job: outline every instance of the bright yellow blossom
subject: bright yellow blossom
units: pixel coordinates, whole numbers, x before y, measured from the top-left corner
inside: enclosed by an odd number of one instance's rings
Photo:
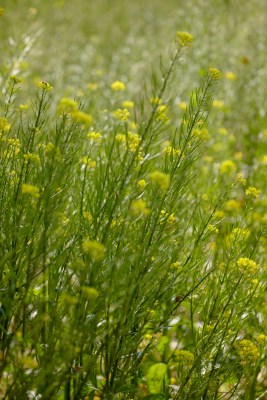
[[[123,108],[130,109],[132,109],[134,106],[134,102],[132,101],[126,100],[122,102],[122,104]]]
[[[138,200],[134,200],[131,205],[131,211],[134,216],[144,215],[148,215],[150,212],[150,211],[146,206],[146,205],[145,201],[141,199],[136,199]]]
[[[149,177],[152,183],[157,186],[163,191],[165,191],[169,188],[170,182],[170,175],[168,174],[166,174],[160,171],[154,171],[149,174]]]
[[[114,91],[124,91],[125,89],[125,84],[122,82],[118,80],[114,81],[111,85],[111,89]]]
[[[257,347],[249,340],[244,339],[235,343],[235,347],[241,361],[240,360],[241,365],[246,366],[248,366],[255,365],[260,355],[260,353]]]
[[[176,34],[175,42],[177,46],[182,47],[191,47],[192,45],[193,40],[193,36],[189,33],[184,31],[177,31]]]
[[[44,81],[40,81],[39,83],[38,81],[38,87],[42,89],[44,91],[51,91],[53,88],[49,83]]]
[[[39,188],[33,185],[29,184],[22,184],[21,189],[22,194],[27,194],[31,196],[31,197],[38,198],[40,197]]]
[[[105,255],[105,249],[104,245],[99,242],[95,240],[90,240],[86,239],[83,243],[83,245],[82,245],[84,253],[89,254],[94,261],[102,261]]]
[[[229,174],[236,171],[236,164],[231,160],[224,160],[220,165],[219,170],[220,174]]]
[[[212,78],[216,80],[221,78],[221,71],[216,68],[210,68],[209,70],[209,74]]]
[[[245,257],[242,257],[237,260],[237,265],[239,269],[243,274],[247,274],[252,275],[257,271],[257,265],[254,261],[250,259]]]
[[[113,112],[114,117],[120,121],[125,122],[129,119],[130,115],[130,111],[129,113],[128,109],[124,108],[125,109],[119,109]]]
[[[248,187],[246,190],[246,196],[253,198],[258,198],[260,195],[261,191],[257,189],[254,187]]]
[[[93,121],[93,119],[91,115],[83,112],[81,111],[73,111],[75,112],[71,112],[71,116],[74,121],[88,125],[91,125]]]

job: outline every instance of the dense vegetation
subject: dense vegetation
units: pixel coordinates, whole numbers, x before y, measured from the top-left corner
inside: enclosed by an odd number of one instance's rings
[[[267,252],[266,224],[267,120],[266,108],[267,86],[266,41],[267,3],[262,0],[165,1],[55,0],[49,1],[5,0],[0,9],[0,258],[0,399],[43,399],[75,400],[118,399],[165,399],[188,400],[228,399],[267,400],[266,256]]]

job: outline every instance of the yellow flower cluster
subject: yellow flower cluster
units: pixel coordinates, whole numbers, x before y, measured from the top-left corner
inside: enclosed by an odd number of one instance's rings
[[[149,175],[149,177],[151,181],[154,185],[159,187],[162,191],[166,191],[169,188],[170,184],[170,175],[157,170],[152,172]]]
[[[98,132],[90,131],[89,133],[88,131],[87,137],[93,141],[100,142],[102,138],[102,136],[100,132]]]
[[[41,165],[40,157],[36,154],[30,153],[28,153],[23,155],[25,162],[31,162],[39,166]]]
[[[177,31],[176,34],[175,42],[177,46],[182,47],[191,47],[192,45],[193,40],[193,36],[189,33],[184,31]]]
[[[93,220],[92,216],[89,212],[85,211],[83,213],[83,217],[89,222],[91,222]]]
[[[38,87],[44,91],[48,91],[47,92],[52,90],[53,88],[48,82],[44,81],[40,81],[38,84]]]
[[[221,71],[216,68],[210,68],[209,70],[209,74],[211,77],[212,78],[216,80],[221,78]]]
[[[87,167],[91,169],[94,169],[96,166],[96,161],[91,159],[91,158],[87,156],[83,156],[81,159],[81,163]]]
[[[111,85],[111,89],[114,91],[124,91],[125,89],[125,84],[122,82],[118,80],[114,81]]]
[[[130,113],[127,108],[123,108],[125,109],[117,109],[117,110],[113,112],[114,117],[120,121],[124,122],[128,121],[129,117],[130,117]]]
[[[173,147],[172,146],[168,146],[163,149],[163,154],[167,154],[166,155],[174,157],[175,156],[180,156],[181,154],[181,150]]]
[[[143,179],[142,179],[138,181],[137,184],[137,188],[141,190],[144,190],[147,184],[145,180]]]
[[[249,340],[244,339],[235,343],[235,347],[238,354],[240,358],[240,364],[244,366],[248,366],[255,365],[258,360],[260,353],[258,349],[255,345],[254,343]]]
[[[208,141],[210,137],[209,134],[208,129],[206,128],[195,128],[197,129],[193,129],[192,134],[192,135],[198,139],[206,141]]]
[[[132,101],[126,100],[122,102],[122,104],[123,108],[130,109],[134,108],[134,102]]]
[[[220,174],[229,174],[236,171],[236,164],[231,160],[225,160],[220,164],[219,169]]]
[[[257,271],[257,264],[252,260],[248,258],[242,257],[237,260],[237,265],[239,269],[243,274],[247,274],[252,275]]]
[[[145,201],[141,199],[137,199],[132,202],[130,210],[131,210],[131,212],[134,216],[147,215],[150,213],[150,210],[147,208],[146,203]]]
[[[65,97],[59,101],[57,108],[57,111],[60,113],[69,113],[74,112],[78,110],[78,104],[75,100]]]
[[[3,131],[9,131],[11,127],[11,126],[6,118],[0,117],[0,132]]]
[[[38,198],[40,197],[39,188],[33,185],[29,184],[22,184],[21,189],[22,194],[24,194],[29,195],[34,198]]]
[[[257,198],[259,197],[261,192],[259,191],[261,190],[259,190],[254,187],[248,187],[246,190],[246,196],[253,198]]]
[[[99,242],[95,240],[90,240],[86,239],[83,243],[82,247],[84,252],[84,253],[90,255],[93,260],[96,261],[100,261],[104,259],[105,253],[105,249],[104,245]]]
[[[129,132],[126,134],[118,134],[115,136],[115,140],[120,143],[123,143],[125,149],[128,149],[133,152],[137,149],[141,141],[141,137],[136,133]]]
[[[81,111],[73,111],[75,112],[71,112],[71,116],[74,121],[80,123],[86,124],[87,125],[91,125],[93,121],[93,119],[91,115],[83,112]]]

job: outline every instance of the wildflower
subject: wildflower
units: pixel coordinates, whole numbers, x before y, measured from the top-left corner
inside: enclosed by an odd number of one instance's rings
[[[212,233],[217,234],[219,233],[219,229],[215,226],[213,224],[209,224],[207,227],[208,231]]]
[[[153,105],[158,105],[162,103],[162,99],[158,97],[153,97],[150,99],[150,103]]]
[[[229,174],[235,171],[236,169],[236,164],[231,160],[224,160],[220,165],[219,170],[220,174]]]
[[[179,272],[180,271],[182,267],[180,263],[181,262],[175,261],[177,262],[172,262],[170,265],[170,269],[176,272]]]
[[[237,182],[244,186],[246,185],[246,181],[247,182],[242,173],[238,173],[236,176],[236,178]]]
[[[206,141],[208,141],[210,137],[209,133],[207,128],[195,128],[197,129],[193,129],[192,134],[192,135],[198,139]]]
[[[183,31],[177,31],[176,34],[175,42],[177,46],[182,47],[191,47],[193,41],[193,37],[190,33]]]
[[[8,121],[7,118],[0,117],[0,131],[9,131],[11,127],[11,126]]]
[[[159,187],[162,191],[166,191],[169,187],[170,183],[170,175],[168,174],[163,173],[160,171],[155,171],[151,173],[150,172],[149,176],[152,183]]]
[[[231,71],[227,71],[227,73],[226,71],[224,75],[225,77],[225,78],[232,81],[236,79],[236,75],[232,72]]]
[[[232,241],[239,240],[246,241],[249,237],[251,233],[249,229],[235,228],[234,228],[230,234],[230,238]]]
[[[134,103],[135,102],[126,100],[122,102],[122,106],[127,109],[132,109],[134,107]]]
[[[14,75],[12,75],[8,78],[15,84],[19,84],[23,82],[24,81],[20,78]]]
[[[29,184],[22,184],[21,190],[22,194],[27,194],[34,198],[39,198],[40,196],[39,192],[39,188],[33,185]]]
[[[21,104],[20,103],[19,108],[21,111],[25,111],[28,110],[29,106],[26,104]]]
[[[125,122],[129,119],[130,115],[129,111],[125,108],[123,109],[119,109],[114,112],[113,113],[114,117],[120,121],[124,122],[125,120]]]
[[[181,150],[179,149],[173,148],[172,146],[168,146],[163,149],[163,154],[165,154],[169,156],[180,156],[181,154]]]
[[[36,154],[30,153],[28,153],[23,155],[25,162],[29,162],[30,161],[39,166],[41,165],[40,157]]]
[[[254,187],[248,187],[246,190],[246,196],[253,198],[258,198],[260,195],[261,191],[257,189]]]
[[[85,211],[83,213],[83,217],[89,222],[91,222],[93,220],[92,216],[89,212]]]
[[[91,240],[86,239],[83,243],[82,247],[84,252],[84,253],[89,254],[94,261],[100,261],[104,259],[105,253],[105,249],[104,245],[99,242],[95,240],[89,241]]]
[[[98,88],[98,84],[93,82],[89,82],[91,83],[88,83],[87,88],[88,86],[88,89],[92,91],[96,91]]]
[[[242,257],[237,260],[237,265],[239,269],[243,274],[247,274],[252,275],[256,272],[257,268],[257,264],[252,260],[248,258]]]
[[[267,343],[267,335],[261,334],[259,335],[257,341],[258,339],[259,344],[264,345],[266,345]]]
[[[118,80],[114,81],[111,85],[111,89],[114,91],[124,91],[125,89],[125,84],[122,82]]]
[[[4,15],[5,9],[1,7],[0,10],[0,17]]]
[[[80,161],[81,161],[81,163],[91,169],[94,169],[96,166],[96,162],[97,161],[93,160],[87,156],[83,156]]]
[[[133,152],[137,149],[141,141],[141,137],[136,133],[128,132],[126,136],[126,134],[118,134],[115,136],[115,140],[120,143],[124,143],[125,150],[126,149],[128,149]]]
[[[168,117],[166,113],[168,109],[166,105],[159,105],[157,108],[156,115],[157,119],[161,121],[165,121],[168,120]]]
[[[216,80],[221,78],[221,74],[220,70],[219,70],[215,68],[211,68],[210,67],[209,72],[210,77],[214,79],[215,80]]]
[[[137,199],[132,202],[130,210],[134,216],[144,215],[148,215],[150,212],[150,211],[146,206],[146,205],[145,201],[141,199]]]
[[[89,132],[88,131],[87,137],[91,139],[93,141],[100,142],[102,138],[102,136],[100,132],[96,132],[93,131]]]
[[[145,180],[143,179],[142,179],[138,181],[137,184],[138,189],[143,190],[144,190],[147,184]]]
[[[229,199],[225,204],[225,209],[228,211],[232,212],[236,211],[240,209],[241,205],[237,200],[233,199]]]
[[[255,365],[260,355],[260,353],[258,349],[254,344],[254,343],[249,340],[244,339],[235,343],[235,347],[238,354],[241,360],[241,365],[246,366]]]
[[[42,89],[43,91],[47,91],[47,92],[52,90],[53,88],[49,83],[44,81],[40,81],[38,84],[38,87]]]
[[[182,364],[186,366],[190,366],[193,364],[194,360],[194,354],[187,350],[176,350],[174,353],[174,361],[177,363]]]
[[[87,125],[91,125],[93,121],[93,119],[91,115],[83,112],[81,111],[73,111],[75,112],[71,112],[71,116],[73,120],[77,122],[86,124]]]
[[[183,101],[182,101],[178,103],[178,107],[183,111],[185,111],[187,107],[187,103]]]
[[[74,112],[78,110],[78,103],[74,100],[69,98],[63,97],[59,102],[57,107],[57,111],[60,113],[67,113]]]
[[[218,129],[218,133],[223,136],[229,135],[228,134],[228,130],[226,128],[222,127]]]
[[[81,292],[83,296],[87,298],[87,299],[92,301],[96,299],[99,295],[99,293],[95,288],[86,286],[81,286]]]
[[[212,104],[214,108],[222,108],[224,106],[224,102],[220,100],[214,100]]]
[[[224,218],[225,214],[224,211],[220,210],[218,210],[213,214],[213,218],[216,219],[220,219]]]

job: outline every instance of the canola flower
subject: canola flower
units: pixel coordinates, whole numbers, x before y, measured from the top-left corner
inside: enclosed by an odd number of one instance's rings
[[[238,269],[244,274],[254,275],[258,268],[256,263],[252,260],[248,258],[244,257],[242,257],[237,260],[237,263]]]
[[[131,213],[135,216],[140,216],[144,215],[144,216],[149,214],[150,212],[151,211],[147,208],[146,203],[145,201],[141,199],[137,199],[132,202],[130,209]]]
[[[149,175],[150,181],[151,179],[152,184],[158,187],[163,191],[165,191],[169,188],[170,184],[170,175],[157,170],[152,172]]]
[[[255,199],[259,197],[261,192],[260,190],[254,187],[248,187],[245,192],[247,197],[255,198]]]
[[[114,81],[111,85],[111,88],[112,90],[117,92],[120,91],[124,91],[126,87],[126,85],[122,82],[118,80]]]
[[[102,138],[102,134],[99,132],[91,131],[87,133],[87,137],[93,141],[98,142],[100,142]]]
[[[127,109],[131,109],[134,108],[134,102],[132,101],[126,100],[122,102],[122,107]]]
[[[253,342],[249,340],[244,339],[237,342],[236,342],[234,346],[240,359],[240,364],[244,366],[251,367],[249,366],[255,365],[259,358],[260,354],[259,350]]]
[[[144,190],[147,185],[146,181],[143,179],[142,179],[138,181],[137,184],[137,188],[141,190]]]
[[[91,125],[93,122],[93,117],[91,115],[81,111],[73,111],[72,113],[71,111],[71,116],[74,121],[80,123],[87,125]]]
[[[48,82],[44,81],[40,81],[39,83],[38,81],[38,87],[44,91],[46,91],[47,92],[52,90],[53,88]]]
[[[96,161],[87,156],[83,156],[80,161],[81,161],[81,163],[90,169],[94,169],[96,166]]]
[[[25,184],[24,182],[21,187],[21,193],[24,194],[29,195],[34,198],[38,198],[40,197],[39,188],[35,186],[30,184]]]
[[[114,117],[120,121],[124,122],[128,121],[128,120],[130,117],[130,113],[127,108],[123,108],[125,109],[119,109],[113,112]]]
[[[217,80],[221,78],[221,71],[219,69],[215,68],[210,68],[209,70],[209,74],[212,79]]]
[[[78,110],[78,104],[75,100],[65,97],[59,101],[57,108],[58,113],[69,113],[74,112]]]
[[[192,45],[193,40],[193,36],[189,33],[185,31],[177,31],[176,33],[175,42],[178,47],[191,47]]]
[[[8,121],[7,118],[0,117],[0,131],[9,131],[11,129],[11,125]]]
[[[87,239],[83,242],[82,246],[84,253],[90,255],[91,258],[95,261],[101,261],[104,259],[105,255],[105,250],[106,250],[103,244],[95,240],[89,240]]]
[[[231,173],[236,171],[236,164],[231,160],[225,160],[220,164],[219,169],[220,174],[231,174]]]

